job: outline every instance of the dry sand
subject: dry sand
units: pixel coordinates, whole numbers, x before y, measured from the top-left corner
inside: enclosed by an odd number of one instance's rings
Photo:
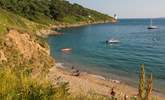
[[[124,84],[117,80],[107,80],[103,77],[97,75],[89,74],[85,72],[82,72],[79,77],[73,76],[72,76],[70,72],[65,70],[61,68],[54,67],[50,69],[49,77],[52,81],[56,82],[57,81],[57,77],[59,77],[61,81],[69,82],[70,92],[74,94],[75,95],[82,94],[82,93],[86,94],[90,92],[93,92],[98,93],[102,95],[110,96],[110,95],[111,90],[114,86],[116,94],[118,98],[123,98],[126,94],[128,97],[137,96],[137,89],[131,86]],[[165,95],[158,93],[154,93],[154,97],[155,95],[157,98],[157,100],[165,100]]]

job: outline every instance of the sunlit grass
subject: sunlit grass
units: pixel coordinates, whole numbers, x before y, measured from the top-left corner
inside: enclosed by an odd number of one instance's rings
[[[18,15],[14,14],[11,12],[4,10],[0,8],[0,33],[2,33],[6,32],[7,28],[12,28],[17,29],[22,31],[33,32],[34,32],[40,29],[48,27],[46,25],[37,23],[34,22],[24,18]]]
[[[44,78],[32,78],[32,76],[30,75],[26,75],[23,73],[17,73],[10,68],[2,68],[0,71],[0,96],[1,100],[57,100],[55,99],[66,97],[67,99],[68,94],[66,88],[67,84],[62,84],[62,82],[59,86],[55,87],[51,84],[51,82]]]

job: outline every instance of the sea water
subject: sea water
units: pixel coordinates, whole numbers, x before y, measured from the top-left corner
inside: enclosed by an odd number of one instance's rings
[[[161,92],[165,93],[165,19],[153,19],[153,24],[158,26],[160,29],[148,30],[147,28],[150,23],[150,19],[120,19],[118,23],[114,24],[110,23],[84,26],[73,28],[68,28],[60,30],[65,35],[57,36],[51,36],[48,38],[48,42],[51,49],[51,55],[58,61],[65,64],[69,67],[69,66],[73,66],[81,70],[93,73],[102,75],[109,78],[116,78],[128,84],[131,84],[137,88],[139,71],[141,64],[145,65],[146,74],[148,75],[151,73],[153,74],[154,84],[154,89]],[[106,44],[105,41],[112,38],[117,39],[121,43],[113,44]],[[64,53],[60,51],[64,48],[72,48],[72,51],[69,53]]]

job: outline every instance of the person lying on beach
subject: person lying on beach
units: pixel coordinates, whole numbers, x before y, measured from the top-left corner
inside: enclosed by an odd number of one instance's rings
[[[80,75],[80,71],[76,69],[73,67],[72,68],[72,76],[79,76]]]

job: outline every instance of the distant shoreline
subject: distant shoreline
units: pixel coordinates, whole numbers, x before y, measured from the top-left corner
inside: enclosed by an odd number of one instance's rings
[[[108,21],[103,21],[89,22],[80,22],[72,24],[59,22],[58,24],[52,25],[51,25],[46,29],[38,30],[40,31],[36,32],[39,36],[46,38],[49,36],[54,35],[60,35],[64,34],[57,31],[65,28],[71,28],[84,26],[89,25],[101,24],[108,23],[116,23],[116,21],[114,20],[106,20]]]
[[[100,24],[109,23],[113,23],[113,21],[98,21],[94,22],[81,22],[74,24],[64,24],[66,23],[57,25],[53,26],[55,25],[51,26],[51,29],[57,30],[65,28],[69,28],[78,27],[89,25]],[[115,22],[114,21],[114,23],[115,23]]]

